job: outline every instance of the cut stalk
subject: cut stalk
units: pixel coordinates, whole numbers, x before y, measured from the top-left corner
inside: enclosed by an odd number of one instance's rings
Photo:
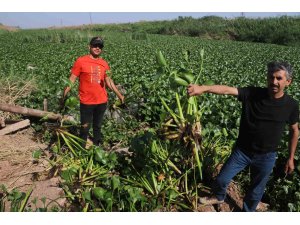
[[[32,187],[27,191],[27,192],[24,199],[21,204],[20,209],[19,207],[19,212],[23,212],[30,196],[33,190]]]
[[[61,135],[67,145],[71,151],[74,155],[76,158],[78,156],[76,152],[74,150],[68,139],[67,139],[63,133],[61,133]]]
[[[202,180],[202,164],[199,157],[199,152],[196,144],[194,141],[193,146],[194,144],[193,150],[194,156],[195,154],[195,158],[199,172],[201,180]]]
[[[175,122],[179,127],[180,123],[180,121],[179,123],[178,118],[180,118],[173,110],[169,108],[165,101],[161,98],[160,98],[162,102],[162,103],[167,110],[171,115]]]
[[[181,120],[181,124],[182,128],[184,126],[185,118],[184,118],[182,109],[178,93],[176,93],[176,100],[179,114],[180,122]]]
[[[201,49],[200,54],[201,61],[200,64],[200,70],[198,75],[195,81],[195,84],[198,84],[198,80],[199,80],[202,73],[203,68],[204,54],[204,49]]]

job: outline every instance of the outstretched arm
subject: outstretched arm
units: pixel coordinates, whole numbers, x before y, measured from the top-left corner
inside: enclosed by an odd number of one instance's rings
[[[294,157],[298,141],[299,133],[298,123],[297,123],[290,126],[289,135],[289,146],[288,144],[289,152],[289,157],[286,164],[285,169],[285,173],[289,173],[289,174],[293,172],[294,168]]]
[[[105,79],[105,81],[107,85],[111,90],[115,92],[115,93],[121,101],[123,104],[124,102],[124,97],[120,92],[116,86],[111,78],[107,76]]]
[[[204,93],[210,93],[222,95],[230,95],[237,96],[238,94],[238,90],[237,88],[224,85],[215,85],[207,86],[205,85],[201,86],[193,84],[190,84],[187,89],[189,95],[191,96],[200,95]]]

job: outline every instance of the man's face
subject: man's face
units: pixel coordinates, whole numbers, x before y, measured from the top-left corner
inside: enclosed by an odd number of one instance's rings
[[[268,80],[267,78],[269,92],[273,97],[277,98],[282,97],[284,92],[284,88],[290,84],[291,82],[291,80],[287,80],[286,73],[286,71],[282,70],[280,70],[275,72],[271,75],[268,75]]]
[[[102,49],[100,45],[91,45],[89,46],[90,52],[90,53],[93,57],[97,57],[101,54],[102,50]]]

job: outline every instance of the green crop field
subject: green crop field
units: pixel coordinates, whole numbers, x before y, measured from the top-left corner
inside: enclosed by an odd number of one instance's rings
[[[77,57],[88,53],[88,44],[91,37],[101,34],[105,43],[103,58],[108,61],[112,71],[111,75],[116,84],[121,84],[125,92],[125,108],[117,107],[114,95],[110,93],[109,109],[103,127],[105,151],[99,148],[83,149],[78,146],[78,140],[69,129],[60,127],[46,134],[56,136],[56,144],[51,151],[55,154],[55,159],[52,163],[56,173],[62,177],[64,190],[68,199],[76,211],[149,211],[162,210],[191,211],[197,208],[196,198],[208,182],[214,168],[223,162],[228,155],[237,136],[241,104],[232,97],[205,94],[192,100],[187,98],[186,87],[174,84],[174,74],[183,70],[188,71],[195,77],[199,77],[198,83],[210,82],[238,87],[249,86],[266,86],[266,66],[268,62],[276,60],[290,62],[294,68],[294,81],[287,91],[300,102],[299,67],[300,48],[275,45],[230,41],[205,40],[191,37],[112,32],[104,32],[98,33],[86,31],[58,30],[26,30],[15,32],[7,32],[0,34],[0,85],[6,85],[5,81],[34,81],[36,87],[29,95],[20,97],[16,103],[31,108],[42,109],[44,99],[48,100],[48,111],[59,112],[59,99],[65,86],[67,85],[71,67]],[[300,181],[299,152],[296,156],[297,169],[294,175],[283,181],[273,175],[265,196],[273,211],[300,211]],[[181,117],[178,123],[201,122],[202,143],[197,143],[197,138],[191,139],[186,143],[167,138],[162,134],[166,121]],[[125,157],[121,156],[110,150],[117,145],[121,147],[128,147],[133,154]],[[283,161],[287,155],[287,136],[280,145],[279,162]],[[64,113],[78,118],[78,106],[73,109],[65,109]],[[78,97],[76,87],[71,90],[70,96]],[[245,183],[247,179],[240,177],[236,177],[241,183]],[[159,61],[159,52],[165,60],[165,64]],[[119,114],[118,119],[113,119],[109,114]],[[40,130],[40,122],[36,122],[36,129]]]

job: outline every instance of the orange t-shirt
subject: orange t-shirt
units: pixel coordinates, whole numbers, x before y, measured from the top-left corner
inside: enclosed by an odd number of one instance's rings
[[[107,62],[101,58],[96,59],[92,59],[89,55],[84,55],[86,56],[79,57],[75,62],[73,67],[71,71],[75,76],[79,77],[79,92],[80,102],[84,104],[97,104],[106,103],[108,100],[108,98],[105,86],[105,79],[107,76],[106,72],[111,69],[110,68]]]

